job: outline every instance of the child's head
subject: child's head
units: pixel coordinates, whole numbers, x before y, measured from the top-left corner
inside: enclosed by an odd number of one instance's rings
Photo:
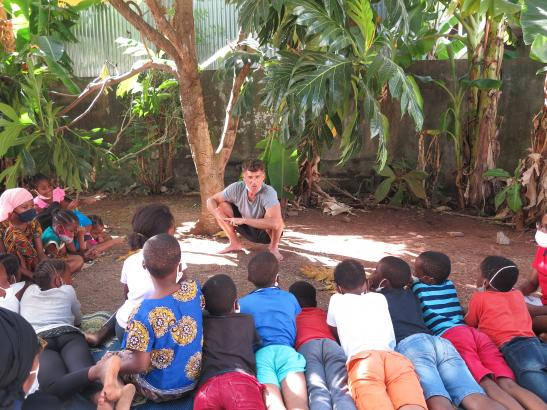
[[[537,218],[536,223],[536,232],[535,239],[538,246],[545,248],[547,248],[547,214],[542,214]]]
[[[386,287],[390,288],[401,289],[410,284],[411,280],[411,269],[407,262],[399,258],[391,256],[381,258],[376,267],[375,277],[379,287]]]
[[[444,253],[432,251],[426,251],[419,255],[415,262],[415,274],[421,282],[431,285],[439,284],[447,280],[451,271],[451,263],[449,257]]]
[[[511,290],[518,280],[519,271],[514,262],[506,258],[499,256],[488,256],[480,263],[480,272],[477,282],[478,288],[483,286],[487,289],[490,289],[501,292],[507,292]]]
[[[19,262],[17,257],[11,254],[0,254],[0,287],[5,288],[14,283],[15,283],[18,275],[19,266]]]
[[[218,316],[224,315],[234,311],[237,301],[237,291],[236,286],[231,277],[225,274],[217,274],[208,279],[202,287],[202,292],[204,296],[206,309],[211,315]]]
[[[361,293],[366,290],[366,275],[364,267],[361,263],[353,259],[346,259],[337,265],[334,272],[334,280],[340,293]]]
[[[180,245],[174,236],[164,233],[153,236],[147,240],[143,248],[143,264],[144,266],[154,278],[161,279],[173,274],[175,278],[180,265],[181,255]]]
[[[40,199],[47,200],[52,199],[53,193],[53,188],[50,179],[43,174],[39,173],[30,178],[30,188],[37,194]]]
[[[132,219],[132,225],[133,233],[130,234],[128,238],[130,247],[133,250],[142,249],[146,241],[153,236],[166,233],[167,234],[173,235],[175,226],[174,218],[170,210],[166,205],[160,204],[151,204],[138,208]]]
[[[64,243],[69,243],[73,242],[75,236],[78,231],[79,226],[79,222],[78,218],[74,212],[67,210],[58,210],[53,213],[52,220],[52,227],[54,231]]]
[[[66,264],[62,260],[56,259],[45,259],[38,264],[33,274],[33,280],[40,288],[43,291],[64,285],[63,276],[66,269]]]
[[[248,280],[254,284],[258,288],[263,288],[271,286],[275,284],[279,268],[279,263],[276,257],[272,253],[265,251],[266,252],[261,252],[252,257],[248,265]]]
[[[88,215],[89,220],[90,219],[92,224],[90,230],[91,235],[94,236],[101,235],[104,231],[104,224],[100,216],[98,215]]]
[[[317,306],[316,294],[316,290],[313,285],[307,282],[303,281],[297,281],[290,286],[289,291],[291,293],[295,296],[301,308],[308,308]]]

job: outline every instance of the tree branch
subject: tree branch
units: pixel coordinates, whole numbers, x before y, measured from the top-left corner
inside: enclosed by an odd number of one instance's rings
[[[133,68],[129,71],[123,74],[116,76],[111,76],[107,77],[101,81],[91,83],[78,95],[76,99],[57,114],[59,116],[63,116],[72,110],[90,95],[99,90],[103,90],[107,87],[121,82],[137,74],[150,69],[155,69],[175,73],[177,71],[172,67],[166,64],[157,63],[152,61],[147,61],[141,65]],[[85,111],[88,112],[89,108]]]
[[[178,39],[174,28],[168,21],[165,17],[165,10],[163,6],[158,1],[154,0],[146,0],[146,4],[147,4],[157,26],[161,31],[170,42],[172,46],[176,49],[178,53],[182,55],[182,51],[179,46],[180,42]]]
[[[232,115],[239,98],[243,84],[250,71],[250,64],[245,64],[244,66],[234,78],[229,101],[227,106],[223,130],[216,153],[219,157],[221,169],[223,170],[231,154],[235,142],[239,121],[239,117]]]
[[[110,4],[128,21],[147,38],[159,48],[174,58],[176,58],[178,53],[174,46],[171,43],[163,34],[147,23],[144,19],[131,9],[130,5],[123,0],[109,0]]]

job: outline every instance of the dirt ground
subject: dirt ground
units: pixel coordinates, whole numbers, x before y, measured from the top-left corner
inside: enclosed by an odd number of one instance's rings
[[[473,291],[479,263],[485,256],[494,254],[506,256],[516,262],[521,271],[521,280],[532,272],[530,266],[535,250],[532,232],[514,232],[512,228],[465,217],[441,214],[425,209],[395,209],[377,208],[367,211],[356,210],[354,216],[327,216],[316,210],[307,210],[285,220],[287,227],[280,248],[285,257],[280,266],[280,286],[286,289],[295,281],[305,279],[300,269],[303,265],[334,266],[339,261],[349,257],[360,259],[367,268],[373,268],[378,260],[388,255],[401,257],[411,264],[419,253],[426,250],[438,250],[451,256],[453,272],[451,278],[455,283],[465,305]],[[129,234],[131,218],[136,208],[147,203],[160,202],[168,205],[175,216],[178,238],[182,244],[184,258],[188,266],[187,276],[204,282],[207,278],[217,273],[226,273],[232,276],[238,287],[239,297],[253,289],[246,279],[246,266],[253,252],[264,248],[258,245],[249,244],[250,252],[226,255],[215,255],[225,245],[226,239],[214,239],[189,235],[189,230],[199,215],[199,198],[195,196],[159,196],[155,197],[134,197],[118,199],[106,199],[82,209],[85,213],[101,215],[105,224],[109,226],[113,235]],[[124,245],[105,254],[76,276],[74,282],[84,313],[102,310],[114,311],[123,302],[123,289],[119,280],[124,257],[130,249]],[[512,240],[510,245],[496,245],[496,235],[497,231],[502,231]],[[330,293],[325,291],[317,293],[320,305],[326,309]],[[447,232],[462,232],[464,236],[454,237]],[[319,289],[323,284],[312,281]]]

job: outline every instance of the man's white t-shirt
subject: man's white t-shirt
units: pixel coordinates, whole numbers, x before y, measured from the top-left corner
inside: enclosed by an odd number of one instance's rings
[[[128,286],[127,300],[124,303],[118,310],[116,314],[116,318],[118,325],[125,329],[130,315],[136,306],[137,306],[145,299],[149,298],[154,293],[154,286],[150,274],[143,266],[143,254],[141,249],[139,252],[128,257],[124,262],[122,269],[120,282]],[[186,264],[181,260],[183,271],[187,268]]]
[[[393,351],[396,345],[396,340],[386,298],[382,295],[377,293],[370,293],[358,295],[346,293],[347,294],[334,294],[330,299],[327,316],[327,325],[337,328],[341,345],[348,359],[360,352],[368,350],[384,350]]]

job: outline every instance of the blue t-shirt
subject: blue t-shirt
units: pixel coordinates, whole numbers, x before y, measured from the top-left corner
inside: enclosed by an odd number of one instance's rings
[[[202,294],[199,283],[195,281],[183,281],[179,290],[172,294],[161,299],[145,299],[134,311],[128,322],[127,330],[122,343],[122,347],[130,350],[144,352],[151,352],[151,370],[147,373],[136,376],[141,384],[156,393],[171,394],[181,394],[194,388],[198,380],[201,370],[203,333],[201,303]]]
[[[439,336],[447,330],[456,326],[465,325],[464,320],[463,311],[454,285],[449,279],[438,285],[429,285],[418,281],[412,285],[412,289],[420,302],[424,321],[428,328],[432,330],[434,334]]]
[[[43,231],[41,239],[42,239],[42,243],[44,248],[52,244],[54,244],[59,251],[65,244],[55,232],[52,226],[50,226],[44,231]],[[75,249],[78,250],[80,249],[79,241],[75,238],[74,240]]]
[[[251,314],[254,319],[257,331],[263,342],[263,346],[274,345],[285,345],[294,347],[296,338],[296,316],[300,313],[301,309],[294,295],[277,287],[270,287],[268,288],[260,288],[248,294],[239,301],[241,313]]]

